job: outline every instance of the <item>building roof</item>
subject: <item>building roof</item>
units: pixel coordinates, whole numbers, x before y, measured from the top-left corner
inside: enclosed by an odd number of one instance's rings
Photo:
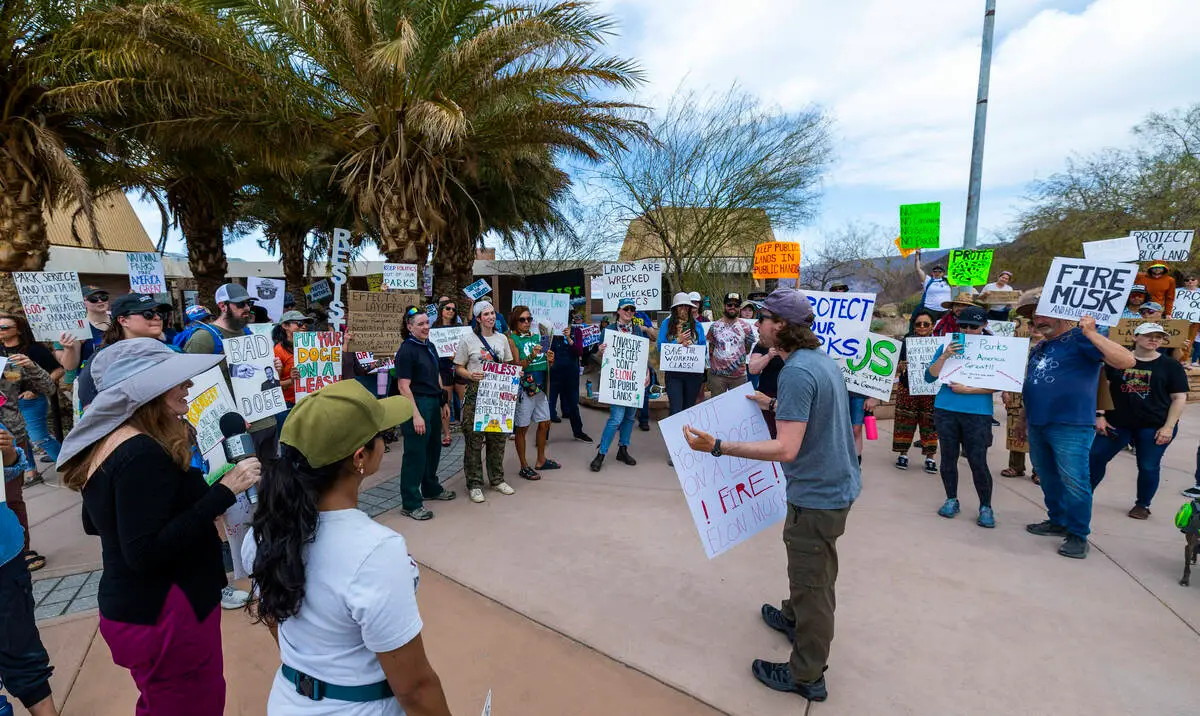
[[[753,248],[757,243],[776,241],[769,218],[763,209],[739,209],[723,210],[715,208],[689,207],[664,207],[657,211],[659,222],[666,225],[668,230],[681,234],[694,230],[701,222],[710,221],[721,226],[729,231],[740,235],[739,239],[722,242],[715,250],[706,250],[709,255],[732,257],[745,257],[753,255]],[[619,256],[619,261],[633,261],[652,258],[663,258],[664,251],[657,234],[652,227],[653,223],[644,215],[630,222]]]
[[[114,192],[94,199],[94,207],[99,241],[102,248],[111,251],[140,252],[152,252],[156,249],[124,193]],[[76,218],[77,204],[44,213],[48,243],[55,246],[94,248],[85,220],[81,215]],[[73,216],[81,244],[72,237],[71,223]]]

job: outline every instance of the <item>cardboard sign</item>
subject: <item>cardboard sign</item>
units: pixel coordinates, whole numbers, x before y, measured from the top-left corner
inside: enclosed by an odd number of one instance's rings
[[[1163,327],[1167,334],[1167,340],[1159,346],[1165,348],[1191,348],[1187,345],[1190,327],[1190,321],[1176,319],[1158,320],[1136,319],[1121,319],[1109,334],[1111,340],[1125,346],[1134,346],[1134,330],[1143,323],[1155,323]]]
[[[294,364],[298,375],[293,385],[296,403],[322,387],[342,380],[342,347],[344,334],[335,332],[297,332],[293,334]]]
[[[330,282],[326,279],[325,278],[306,287],[305,291],[308,295],[310,302],[314,303],[330,299],[332,296],[332,291],[330,287]]]
[[[611,330],[605,338],[607,347],[602,358],[599,381],[598,401],[605,404],[640,408],[643,402],[649,352],[649,340],[643,337]]]
[[[706,555],[712,559],[781,521],[787,513],[785,478],[780,464],[730,456],[714,457],[709,453],[692,450],[684,438],[683,427],[687,425],[726,441],[763,441],[771,439],[762,411],[746,397],[754,392],[752,386],[745,384],[658,422]]]
[[[166,293],[168,290],[161,256],[156,252],[129,252],[126,256],[129,272],[129,281],[131,293],[148,294]]]
[[[480,279],[463,288],[463,292],[473,301],[477,301],[492,291],[491,285],[485,279]]]
[[[1190,230],[1144,230],[1131,232],[1131,236],[1137,243],[1139,251],[1138,260],[1142,262],[1151,261],[1178,262],[1185,262],[1189,260],[1194,231]]]
[[[223,342],[233,393],[239,413],[250,423],[273,415],[287,409],[280,383],[280,377],[275,372],[273,347],[270,339],[260,334],[225,338]]]
[[[271,321],[277,323],[282,316],[286,289],[284,280],[262,277],[248,277],[247,282],[247,291],[257,306],[265,308]]]
[[[927,382],[925,378],[925,371],[932,362],[938,348],[949,339],[943,336],[917,337],[905,338],[905,350],[909,393],[914,396],[929,395],[935,395],[940,389],[940,385],[936,382]]]
[[[563,293],[537,292],[514,290],[512,294],[512,306],[524,305],[528,307],[535,322],[552,326],[554,334],[561,334],[568,326],[570,310],[570,295]]]
[[[913,249],[924,248],[937,248],[940,244],[940,202],[900,205],[901,247]]]
[[[822,342],[822,347],[829,356],[836,358],[851,358],[860,354],[865,344],[869,331],[875,303],[875,295],[870,293],[834,292],[814,292],[806,292],[815,314],[812,330]]]
[[[474,432],[485,432],[512,433],[522,369],[517,365],[484,361],[481,366],[485,376],[479,384],[475,403],[474,422]]]
[[[1184,320],[1194,323],[1200,322],[1200,290],[1190,290],[1182,288],[1176,290],[1172,314],[1169,318]]]
[[[333,287],[331,300],[328,306],[328,312],[330,328],[336,332],[341,332],[346,324],[346,312],[342,297],[342,288],[348,279],[349,273],[350,240],[351,236],[349,231],[341,228],[334,228],[334,239],[331,255],[331,282]]]
[[[587,348],[600,344],[602,341],[601,333],[603,333],[598,325],[586,325],[580,327],[580,332],[582,347]]]
[[[938,380],[940,384],[959,383],[966,386],[1004,391],[1020,392],[1023,388],[1029,348],[1029,339],[967,334],[960,334],[965,342],[965,350],[961,354],[948,358],[944,363]]]
[[[351,348],[355,351],[367,351],[384,355],[394,355],[402,340],[402,329],[406,307],[414,304],[416,296],[410,293],[387,292],[349,291],[349,330],[351,334]]]
[[[418,266],[414,264],[404,264],[386,263],[383,265],[382,284],[383,290],[409,290],[416,291],[418,287]]]
[[[892,338],[874,333],[868,333],[862,353],[858,356],[840,361],[847,387],[849,391],[887,402],[891,396],[894,379],[898,364],[900,349],[900,342]]]
[[[192,385],[187,394],[188,411],[185,417],[196,431],[197,445],[202,455],[207,454],[222,443],[223,437],[220,427],[220,418],[228,412],[238,412],[229,388],[220,367],[216,366],[192,378]]]
[[[1015,304],[1019,303],[1021,292],[1014,290],[1008,291],[990,291],[982,293],[975,301],[986,306],[1002,304]]]
[[[1119,321],[1137,273],[1137,266],[1130,264],[1060,257],[1056,257],[1053,261],[1036,310],[1037,315],[1077,321],[1083,315],[1093,316],[1100,325],[1114,326]]]
[[[950,252],[949,262],[947,272],[947,279],[950,284],[956,286],[974,286],[987,284],[993,257],[993,249],[955,249]]]
[[[753,279],[759,279],[799,278],[801,250],[798,242],[776,242],[759,243],[755,249],[753,268]]]
[[[59,272],[15,272],[11,274],[15,284],[28,321],[37,341],[57,341],[64,332],[81,339],[88,339],[92,337],[77,271]]]
[[[1139,260],[1140,253],[1137,240],[1131,236],[1082,243],[1084,258],[1094,260],[1116,262],[1135,262]]]
[[[435,328],[431,329],[429,339],[436,347],[439,357],[453,358],[463,337],[472,332],[471,326],[459,326]]]
[[[603,274],[606,281],[604,288],[603,307],[605,311],[617,311],[620,299],[630,298],[635,301],[637,310],[662,310],[662,263],[658,261],[640,261],[628,263],[603,263]]]
[[[663,371],[689,373],[702,373],[706,370],[707,356],[707,345],[696,345],[686,346],[678,344],[663,343],[660,347],[659,356],[659,368]]]
[[[1017,324],[1013,321],[1009,321],[989,320],[986,326],[987,330],[991,332],[992,335],[1004,337],[1014,337]]]

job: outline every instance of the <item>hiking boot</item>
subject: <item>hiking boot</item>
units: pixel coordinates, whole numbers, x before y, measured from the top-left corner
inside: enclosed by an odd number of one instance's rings
[[[909,466],[909,461],[907,456],[903,455],[899,455],[896,460],[895,467],[900,470],[907,470]]]
[[[1035,535],[1044,536],[1063,536],[1067,535],[1066,528],[1060,525],[1055,524],[1048,520],[1034,524],[1028,524],[1026,527],[1027,532]]]
[[[995,528],[995,521],[993,509],[989,506],[980,506],[977,522],[978,525],[985,528]]]
[[[637,463],[635,459],[629,454],[627,446],[619,446],[616,458],[619,461],[629,466],[635,466]]]
[[[937,474],[938,470],[937,463],[931,458],[926,458],[924,462],[924,469],[926,473],[933,474]]]
[[[1134,504],[1136,505],[1131,508],[1127,514],[1131,518],[1141,520],[1147,520],[1151,514],[1150,510],[1146,507]]]
[[[960,505],[958,499],[954,498],[948,498],[944,503],[942,507],[938,510],[937,514],[947,518],[954,518],[960,511]]]
[[[433,512],[422,506],[412,510],[401,510],[401,514],[418,521],[424,521],[432,519],[435,516]]]
[[[787,663],[776,663],[758,659],[752,662],[752,672],[759,681],[770,688],[778,691],[796,693],[811,701],[825,701],[828,695],[823,675],[816,681],[809,683],[800,683],[793,680]]]
[[[590,462],[590,468],[592,472],[599,472],[602,468],[605,457],[603,453],[598,452],[594,459]]]
[[[770,604],[763,604],[761,610],[761,615],[763,620],[769,627],[786,635],[791,643],[795,641],[795,624],[788,621],[780,609]]]
[[[1079,536],[1068,534],[1058,551],[1059,555],[1075,559],[1083,559],[1087,556],[1089,549],[1087,538]]]

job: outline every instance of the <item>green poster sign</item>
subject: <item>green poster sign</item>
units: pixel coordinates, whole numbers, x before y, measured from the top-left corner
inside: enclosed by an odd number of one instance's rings
[[[904,249],[927,248],[938,248],[940,244],[940,201],[931,203],[900,205],[900,226],[901,230],[900,247]]]
[[[988,278],[993,257],[993,249],[957,249],[951,251],[948,264],[947,279],[950,284],[956,286],[980,286],[988,283]]]

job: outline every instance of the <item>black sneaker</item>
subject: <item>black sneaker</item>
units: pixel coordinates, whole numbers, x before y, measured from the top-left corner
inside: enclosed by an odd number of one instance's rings
[[[924,469],[926,473],[933,474],[937,474],[938,470],[937,463],[931,458],[926,458],[924,464]]]
[[[1196,485],[1198,486],[1193,486],[1186,489],[1181,492],[1182,495],[1191,499],[1200,498],[1200,485]]]
[[[906,455],[899,455],[896,460],[895,465],[896,468],[902,470],[907,470],[909,466],[909,461]]]
[[[575,433],[573,437],[577,440],[588,443],[594,442],[590,436],[585,433]]]
[[[562,422],[561,418],[557,416],[553,416],[550,418],[550,422],[553,423],[558,424]]]
[[[797,693],[810,701],[825,701],[828,695],[823,674],[817,681],[809,683],[797,683],[792,678],[787,663],[775,663],[757,659],[752,664],[752,673],[763,684],[777,691]]]
[[[1079,536],[1068,534],[1058,551],[1059,554],[1065,557],[1076,559],[1083,559],[1087,556],[1089,549],[1087,538]]]
[[[1048,520],[1042,522],[1033,524],[1028,524],[1026,527],[1027,532],[1035,535],[1044,536],[1066,536],[1067,532],[1065,527],[1055,524]]]
[[[590,470],[593,472],[599,472],[602,468],[605,457],[605,455],[598,452],[594,459],[590,462]]]
[[[791,643],[795,641],[795,625],[787,620],[782,611],[778,608],[770,604],[763,604],[761,610],[761,615],[763,620],[769,627],[786,635]]]
[[[651,426],[647,423],[640,423],[638,428],[642,431],[649,431]]]

